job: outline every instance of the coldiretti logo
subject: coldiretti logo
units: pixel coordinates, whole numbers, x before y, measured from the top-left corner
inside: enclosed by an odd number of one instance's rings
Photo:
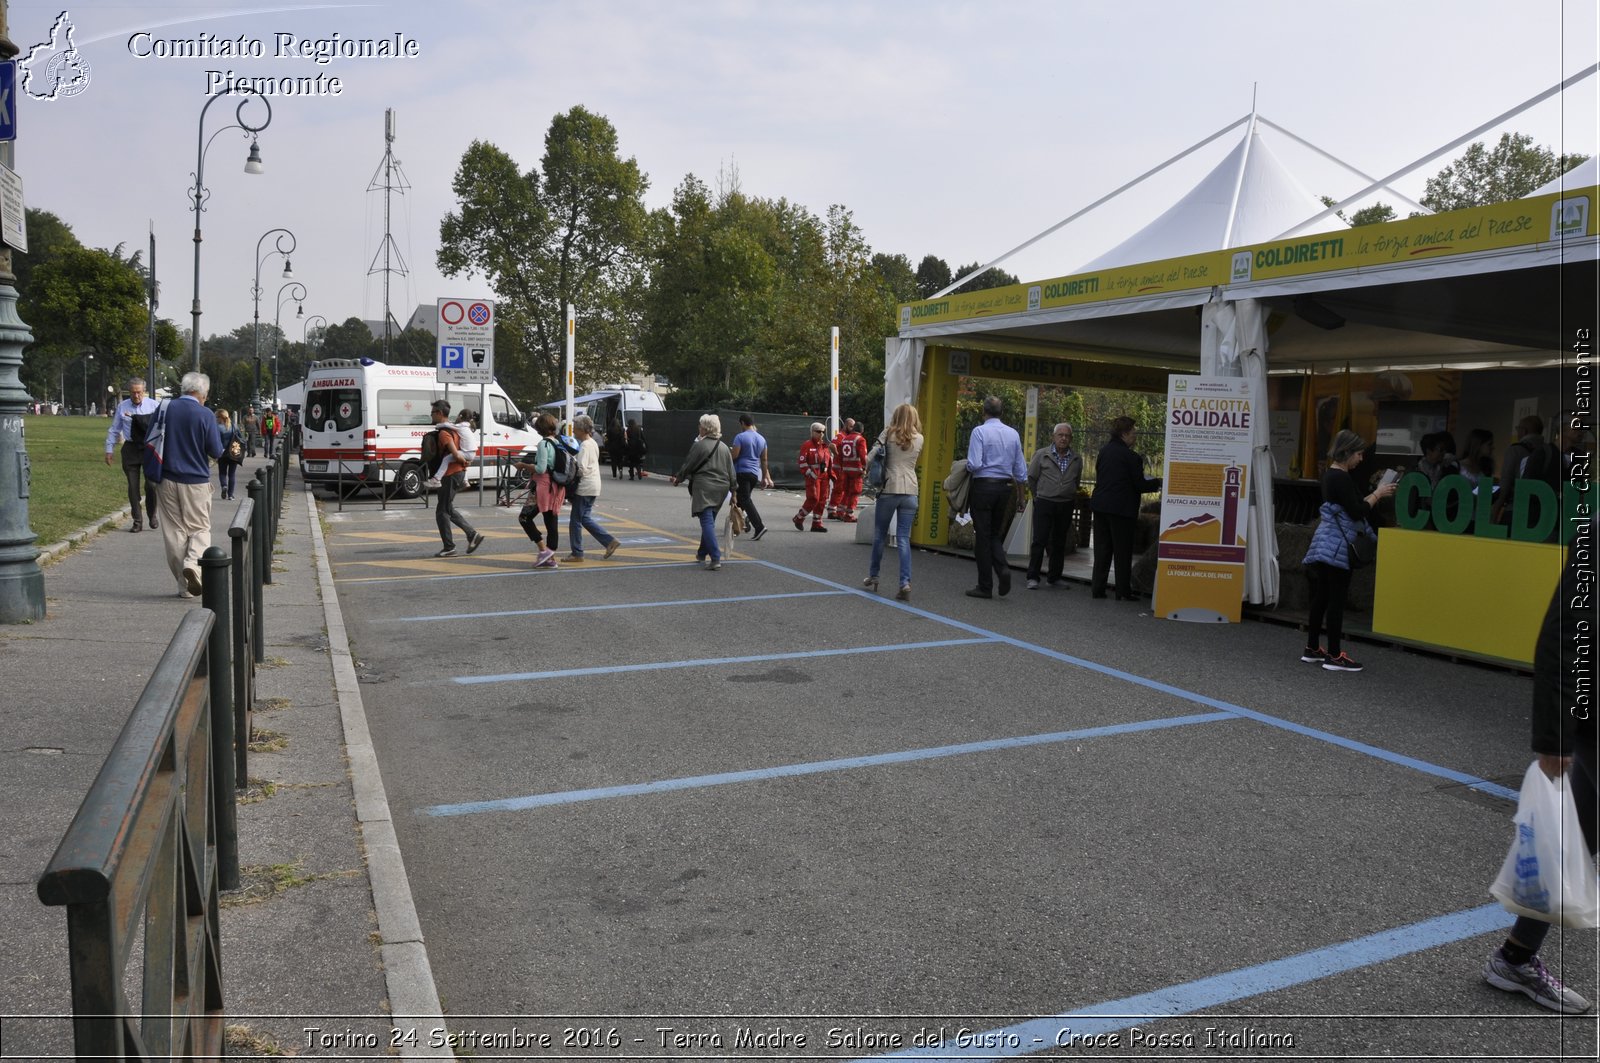
[[[1049,284],[1044,287],[1044,298],[1051,299],[1097,294],[1099,286],[1099,276],[1092,276],[1084,278],[1062,281]]]
[[[911,307],[911,315],[913,320],[920,318],[937,316],[948,312],[950,308],[950,301],[946,299],[938,302]]]
[[[1288,266],[1334,258],[1343,257],[1344,239],[1340,237],[1288,244],[1256,250],[1253,264],[1257,269]]]

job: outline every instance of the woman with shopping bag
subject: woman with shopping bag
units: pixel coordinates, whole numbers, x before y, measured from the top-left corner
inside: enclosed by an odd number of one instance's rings
[[[1577,567],[1568,559],[1543,622],[1535,650],[1532,713],[1532,748],[1539,758],[1529,770],[1517,817],[1518,834],[1503,870],[1490,892],[1518,917],[1503,944],[1486,961],[1482,975],[1492,987],[1525,994],[1538,1005],[1563,1014],[1589,1011],[1591,1003],[1551,974],[1537,954],[1553,922],[1582,927],[1596,925],[1595,892],[1597,728],[1591,690],[1577,686],[1588,670],[1579,667],[1581,652],[1593,661],[1593,608]],[[1529,879],[1537,876],[1550,897],[1529,897]],[[1593,521],[1574,541],[1594,544],[1597,525]],[[1560,812],[1552,810],[1552,791],[1559,794]],[[1548,912],[1548,918],[1537,918],[1529,912]],[[1576,821],[1577,833],[1562,827]]]

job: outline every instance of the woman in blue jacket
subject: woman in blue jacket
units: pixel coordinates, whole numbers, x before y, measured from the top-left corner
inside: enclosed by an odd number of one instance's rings
[[[1357,434],[1344,429],[1335,436],[1329,451],[1330,465],[1322,479],[1323,503],[1319,511],[1320,519],[1303,563],[1310,585],[1309,635],[1300,660],[1322,666],[1325,670],[1359,672],[1363,667],[1341,650],[1343,614],[1351,576],[1349,552],[1354,537],[1373,534],[1367,521],[1375,504],[1395,493],[1396,483],[1389,483],[1363,496],[1351,472],[1361,464],[1367,443]],[[1325,626],[1329,640],[1326,651],[1321,646],[1321,637]]]

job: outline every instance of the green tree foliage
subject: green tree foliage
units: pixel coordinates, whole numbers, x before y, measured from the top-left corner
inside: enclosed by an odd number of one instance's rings
[[[1534,145],[1531,135],[1507,132],[1492,150],[1482,142],[1475,142],[1460,156],[1427,181],[1421,202],[1430,209],[1439,212],[1516,199],[1525,196],[1587,158],[1581,154],[1555,154],[1550,148]]]
[[[953,277],[947,262],[930,254],[924,256],[918,265],[915,274],[917,299],[928,299],[949,285]]]
[[[879,282],[898,304],[920,299],[917,278],[908,258],[903,254],[876,253],[872,256],[871,264],[878,276]]]
[[[539,169],[523,173],[509,155],[491,144],[475,141],[463,155],[452,184],[458,207],[441,222],[438,264],[445,276],[484,276],[496,294],[502,325],[521,332],[521,342],[512,348],[547,396],[563,391],[565,376],[565,306],[573,303],[577,314],[576,372],[580,386],[623,377],[641,367],[637,335],[647,273],[646,254],[651,225],[641,199],[649,183],[634,159],[619,157],[617,132],[607,119],[578,106],[552,119]]]
[[[120,377],[146,363],[148,352],[148,318],[143,281],[137,270],[108,251],[77,246],[64,246],[36,266],[30,277],[30,284],[20,311],[34,332],[35,344],[29,355],[70,359],[90,351],[111,377]]]
[[[358,317],[352,316],[342,323],[330,325],[324,333],[318,357],[322,359],[358,359],[364,357],[374,357],[374,339],[368,326]]]
[[[1019,278],[997,267],[992,267],[984,272],[973,277],[955,289],[955,294],[959,294],[988,289],[1013,285],[1020,283]],[[961,277],[978,270],[982,263],[974,262],[963,266],[955,271],[951,279]]]
[[[1383,223],[1397,219],[1397,214],[1393,206],[1382,202],[1377,202],[1367,207],[1357,210],[1350,216],[1349,222],[1354,227]]]
[[[873,421],[882,417],[883,337],[891,332],[898,296],[882,270],[897,272],[900,284],[910,280],[909,262],[901,256],[874,256],[847,209],[834,205],[823,220],[789,201],[754,198],[726,185],[716,196],[692,174],[676,188],[672,208],[661,219],[642,328],[642,347],[652,369],[668,376],[680,390],[671,398],[676,407],[740,406],[763,411],[821,413],[829,408],[830,329],[840,327],[841,412]]]

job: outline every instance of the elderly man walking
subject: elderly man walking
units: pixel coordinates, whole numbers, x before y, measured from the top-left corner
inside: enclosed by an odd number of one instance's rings
[[[1072,527],[1072,519],[1082,473],[1082,458],[1072,449],[1073,431],[1069,424],[1061,423],[1053,427],[1052,446],[1040,448],[1033,455],[1028,468],[1028,484],[1034,500],[1030,557],[1026,577],[1028,590],[1038,589],[1046,548],[1049,552],[1048,582],[1052,587],[1062,583],[1064,559]]]
[[[1009,594],[1011,582],[1004,544],[1007,506],[1016,506],[1020,488],[1027,478],[1027,464],[1023,457],[1019,434],[1001,420],[1003,405],[998,397],[991,395],[982,400],[984,421],[972,430],[966,462],[971,472],[970,512],[973,519],[975,539],[974,551],[978,572],[978,585],[965,593],[971,597],[989,599],[997,582],[1000,596]]]
[[[112,466],[117,441],[122,440],[120,462],[127,481],[132,518],[131,532],[140,532],[143,527],[140,480],[143,475],[146,436],[159,404],[146,394],[146,383],[143,378],[133,377],[128,381],[129,397],[118,404],[105,442],[105,463]],[[142,491],[150,527],[154,530],[159,528],[155,484],[146,479]]]
[[[181,397],[163,404],[155,419],[164,426],[161,479],[156,489],[162,520],[161,530],[166,560],[179,586],[178,597],[189,598],[201,592],[200,556],[211,546],[211,462],[221,456],[223,447],[215,414],[204,405],[209,393],[210,377],[198,372],[185,373],[180,384]]]

